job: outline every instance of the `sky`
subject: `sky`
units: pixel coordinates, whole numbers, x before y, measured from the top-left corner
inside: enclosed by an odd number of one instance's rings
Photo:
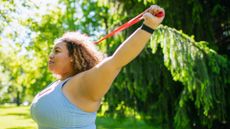
[[[36,33],[31,31],[29,28],[20,24],[20,21],[30,18],[37,22],[40,22],[43,15],[44,15],[50,12],[48,11],[54,10],[57,8],[61,8],[64,13],[65,9],[65,8],[64,4],[62,4],[58,3],[58,0],[14,0],[14,4],[10,3],[10,1],[6,1],[0,0],[0,11],[7,17],[5,18],[1,16],[0,17],[0,30],[1,28],[0,35],[0,45],[3,49],[0,50],[5,51],[9,51],[13,49],[17,49],[16,43],[18,43],[22,45],[20,49],[22,49],[20,53],[17,54],[21,55],[26,54],[26,50],[25,47],[29,45],[31,43],[32,39],[36,37]],[[76,17],[82,17],[82,13],[80,8],[77,6],[80,6],[76,3],[77,8],[76,9]],[[10,21],[6,21],[6,19],[10,19]],[[11,38],[14,37],[16,38]]]

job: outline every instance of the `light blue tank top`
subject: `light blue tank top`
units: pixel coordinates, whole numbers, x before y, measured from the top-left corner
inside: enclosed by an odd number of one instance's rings
[[[67,79],[63,81],[57,81],[51,84],[46,88],[42,91],[36,95],[31,105],[31,115],[34,120],[38,124],[38,128],[41,129],[96,129],[95,123],[96,117],[96,112],[91,113],[83,111],[71,103],[65,96],[62,91],[62,88],[68,79]]]

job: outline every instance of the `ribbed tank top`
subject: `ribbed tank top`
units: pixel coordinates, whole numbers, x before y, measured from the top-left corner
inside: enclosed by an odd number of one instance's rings
[[[36,95],[31,105],[31,115],[34,120],[38,125],[38,129],[96,129],[95,123],[96,117],[96,112],[91,113],[83,111],[74,105],[67,99],[62,91],[62,88],[66,82],[69,78],[63,81],[57,81],[53,83],[52,83],[46,88]]]

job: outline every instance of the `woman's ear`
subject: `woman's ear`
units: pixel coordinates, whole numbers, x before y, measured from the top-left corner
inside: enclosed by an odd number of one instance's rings
[[[70,62],[74,62],[74,56],[72,56],[74,55],[70,56]]]

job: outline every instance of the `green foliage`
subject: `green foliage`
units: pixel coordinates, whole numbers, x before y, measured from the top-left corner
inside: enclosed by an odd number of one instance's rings
[[[228,119],[227,100],[226,96],[230,78],[228,67],[229,67],[229,61],[224,57],[219,55],[213,50],[207,47],[207,41],[195,42],[193,36],[190,37],[182,32],[165,26],[161,26],[153,34],[150,44],[138,58],[126,67],[125,67],[116,80],[105,100],[110,104],[107,113],[117,114],[121,117],[126,106],[134,108],[137,112],[142,113],[144,118],[152,124],[161,123],[163,128],[175,128],[179,129],[184,128],[192,128],[192,126],[198,126],[211,128],[214,121],[224,122]],[[123,101],[125,104],[123,109],[119,111],[113,110],[122,103]]]
[[[125,117],[128,109],[132,111],[130,115],[136,117],[138,113],[147,122],[152,125],[161,125],[161,128],[168,129],[174,128],[178,129],[185,128],[219,128],[218,124],[226,127],[230,120],[230,112],[226,109],[230,108],[229,86],[230,82],[229,59],[220,55],[210,47],[215,48],[214,42],[219,38],[214,36],[217,28],[226,24],[229,9],[223,2],[215,1],[208,3],[204,1],[191,0],[185,1],[181,0],[173,1],[144,0],[132,1],[123,1],[85,0],[81,1],[71,0],[65,0],[57,2],[49,3],[49,1],[38,2],[14,0],[15,1],[1,1],[0,10],[0,43],[0,88],[1,102],[9,102],[13,98],[19,97],[20,101],[27,100],[31,101],[33,96],[39,91],[49,84],[54,79],[47,69],[47,62],[48,56],[53,45],[53,41],[65,32],[78,30],[92,36],[94,41],[98,40],[100,36],[108,33],[135,16],[144,10],[152,4],[158,4],[165,8],[166,12],[166,17],[163,24],[176,28],[174,29],[166,26],[162,26],[157,29],[152,37],[150,43],[138,57],[122,70],[109,92],[103,100],[108,109],[104,114],[116,117]],[[99,45],[100,49],[110,55],[114,52],[118,45],[141,24],[137,24],[130,28],[113,37],[108,39]],[[175,30],[180,28],[184,32]],[[200,40],[206,40],[198,42]]]
[[[207,125],[209,123],[205,123],[206,119],[211,120],[219,119],[221,121],[225,121],[226,117],[226,106],[225,89],[229,83],[230,77],[229,72],[228,66],[229,68],[228,60],[222,56],[218,55],[215,51],[207,47],[207,42],[202,41],[200,42],[195,42],[194,39],[181,32],[171,28],[165,26],[161,26],[154,34],[151,39],[150,46],[153,50],[154,54],[159,43],[164,54],[164,63],[165,65],[171,73],[175,81],[180,81],[184,86],[180,97],[179,104],[179,108],[184,108],[189,100],[193,102],[196,108],[199,112],[201,116],[201,120]],[[181,114],[181,109],[176,113],[175,122],[178,124],[179,121],[177,117],[177,113]],[[188,109],[188,107],[185,108]]]
[[[116,80],[105,100],[109,102],[109,108],[108,112],[120,114],[123,114],[123,111],[117,112],[113,109],[125,100],[125,106],[133,107],[138,112],[142,112],[145,119],[153,124],[156,122],[162,124],[162,128],[197,128],[219,128],[218,124],[226,126],[229,121],[229,98],[229,69],[229,60],[209,48],[211,47],[216,49],[214,42],[220,40],[213,35],[219,33],[214,31],[227,24],[229,20],[225,15],[229,9],[225,2],[215,1],[208,3],[204,1],[198,1],[194,0],[184,1],[180,0],[174,1],[153,1],[139,0],[137,1],[112,1],[123,7],[122,14],[128,14],[127,17],[129,19],[141,12],[150,5],[156,3],[162,6],[166,11],[166,17],[163,24],[169,25],[181,30],[191,35],[196,35],[190,37],[179,31],[167,27],[163,27],[156,31],[150,46],[151,49],[146,48],[142,54],[130,64],[124,68],[122,72]],[[127,33],[121,34],[125,37],[132,33],[132,29],[128,29]],[[205,40],[209,42],[195,42],[195,40]],[[213,123],[219,123],[214,126]],[[137,29],[134,25],[133,29]]]

